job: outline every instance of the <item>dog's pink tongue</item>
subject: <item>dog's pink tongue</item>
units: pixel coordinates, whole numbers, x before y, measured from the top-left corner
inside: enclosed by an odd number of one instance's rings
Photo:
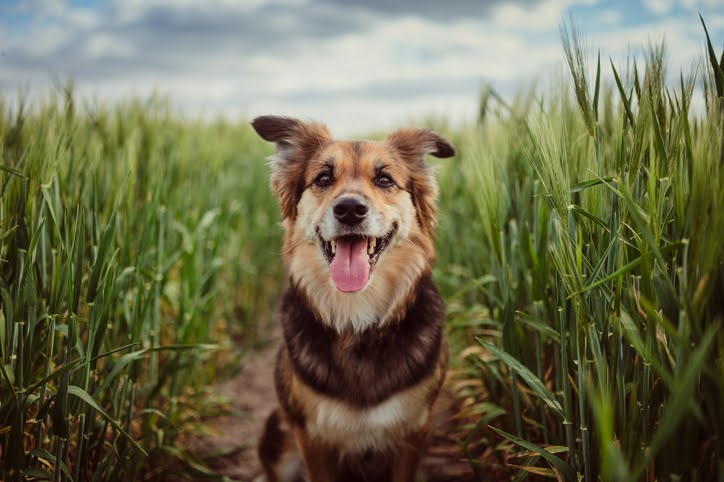
[[[337,239],[336,255],[330,265],[332,279],[338,289],[344,292],[352,292],[361,290],[366,284],[369,277],[370,269],[369,258],[367,252],[367,247],[368,243],[366,238],[356,238],[352,239]]]

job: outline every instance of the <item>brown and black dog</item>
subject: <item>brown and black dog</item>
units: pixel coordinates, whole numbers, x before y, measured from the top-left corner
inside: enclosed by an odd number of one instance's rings
[[[454,149],[446,139],[430,130],[407,128],[394,131],[383,141],[335,141],[325,126],[285,117],[262,116],[251,123],[261,137],[276,144],[277,154],[271,158],[271,186],[280,203],[285,230],[284,259],[291,280],[280,309],[283,337],[276,364],[275,381],[280,407],[268,417],[258,451],[268,482],[302,480],[304,476],[311,482],[354,481],[413,481],[429,434],[431,409],[445,377],[448,355],[444,332],[444,304],[430,276],[435,257],[434,244],[437,203],[437,185],[432,168],[423,161],[426,154],[444,158],[454,156]]]

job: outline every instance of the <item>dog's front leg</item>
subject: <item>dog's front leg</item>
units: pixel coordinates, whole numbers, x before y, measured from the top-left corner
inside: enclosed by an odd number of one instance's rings
[[[333,448],[316,439],[311,438],[302,427],[295,427],[295,436],[303,458],[307,471],[307,477],[309,482],[334,482],[335,480],[337,465],[339,456],[337,451]]]
[[[428,430],[424,430],[408,435],[399,448],[393,460],[392,467],[392,482],[415,482],[417,473],[417,469],[427,444],[428,438]]]

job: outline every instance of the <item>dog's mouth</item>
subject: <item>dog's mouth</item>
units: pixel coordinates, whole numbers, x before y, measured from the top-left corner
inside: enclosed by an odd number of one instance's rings
[[[392,230],[382,237],[373,237],[361,235],[348,235],[340,236],[329,241],[323,239],[318,233],[323,253],[329,265],[332,279],[336,287],[342,292],[354,292],[363,289],[369,278],[370,272],[377,262],[381,254],[388,246],[397,229],[397,224],[395,223]]]

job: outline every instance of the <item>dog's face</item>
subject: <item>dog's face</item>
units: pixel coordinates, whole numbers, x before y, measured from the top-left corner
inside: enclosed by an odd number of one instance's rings
[[[272,162],[272,188],[280,202],[286,230],[284,256],[292,280],[305,294],[321,319],[341,329],[347,320],[358,330],[376,322],[385,322],[415,286],[420,277],[430,271],[434,258],[434,231],[436,212],[437,186],[432,171],[423,161],[425,153],[445,158],[454,155],[454,150],[447,140],[432,131],[419,129],[401,129],[391,133],[383,142],[363,141],[335,141],[323,125],[283,117],[265,116],[254,119],[253,126],[263,139],[277,143],[277,153]]]

